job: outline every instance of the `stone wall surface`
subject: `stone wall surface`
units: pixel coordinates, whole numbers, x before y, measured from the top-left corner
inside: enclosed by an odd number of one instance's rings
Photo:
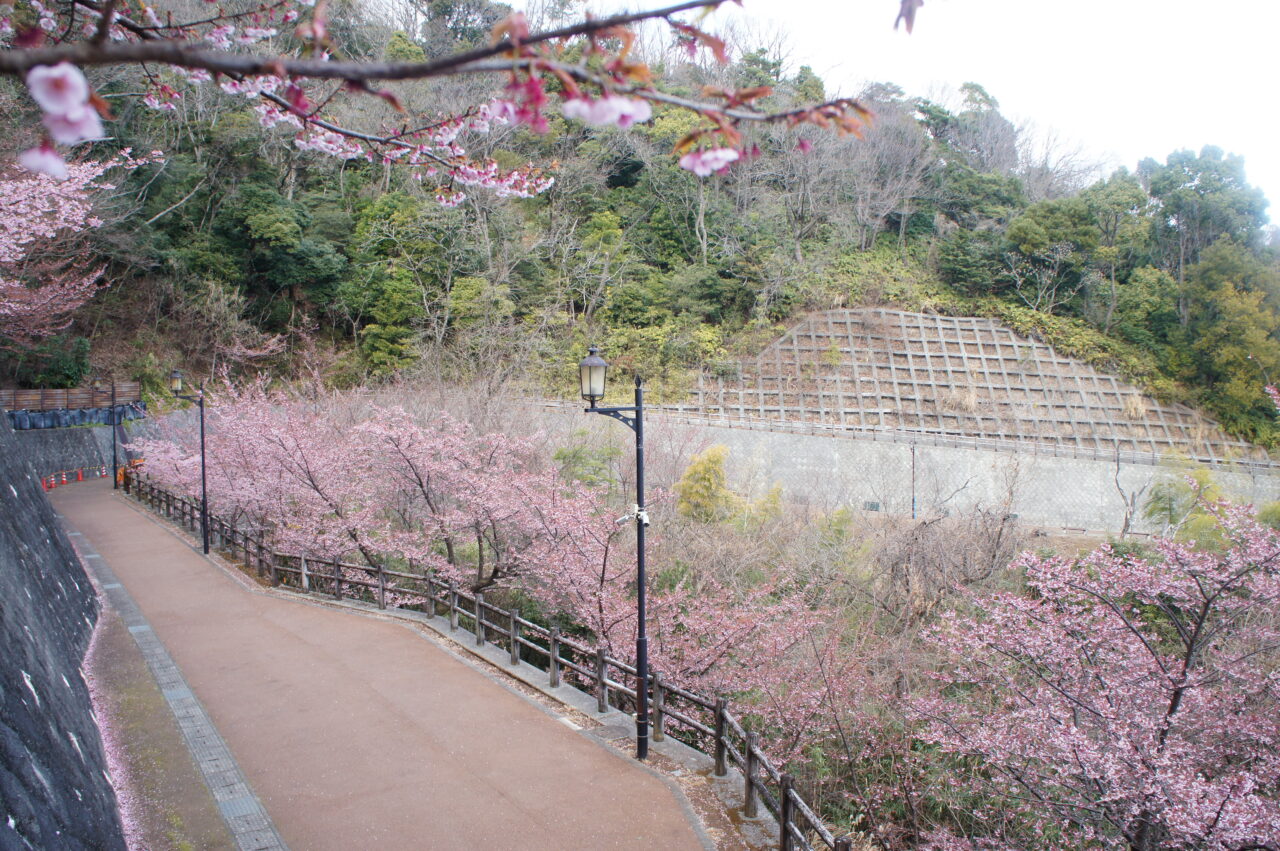
[[[107,776],[106,762],[81,666],[98,613],[95,592],[42,490],[38,474],[46,471],[32,462],[64,464],[67,459],[101,462],[95,429],[76,429],[37,435],[45,440],[19,441],[5,418],[0,417],[0,649],[0,839],[0,849],[123,849],[125,845],[114,792]]]
[[[27,460],[37,475],[48,475],[65,470],[88,469],[110,465],[111,453],[111,427],[91,427],[44,429],[11,432],[10,439],[17,452]]]

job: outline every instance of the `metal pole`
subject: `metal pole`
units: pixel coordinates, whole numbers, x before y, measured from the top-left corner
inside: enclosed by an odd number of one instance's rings
[[[118,489],[118,476],[117,431],[118,427],[116,385],[113,377],[111,380],[111,412],[112,442],[112,474],[113,490]]]
[[[916,482],[916,445],[913,441],[911,445],[911,492],[912,520],[916,519],[917,515]]]
[[[200,420],[201,458],[201,476],[202,486],[201,519],[203,553],[207,555],[210,551],[209,536],[206,461],[205,428],[205,401],[202,382],[197,399]]]
[[[643,415],[643,386],[638,374],[635,379],[635,394],[636,416],[635,422],[636,450],[637,515],[636,519],[637,539],[637,598],[638,618],[636,648],[637,685],[636,690],[637,713],[636,717],[637,739],[637,759],[647,759],[649,742],[648,679],[646,612],[645,533],[647,516],[645,512]]]

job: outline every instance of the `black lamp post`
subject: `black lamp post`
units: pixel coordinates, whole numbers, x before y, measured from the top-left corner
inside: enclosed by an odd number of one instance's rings
[[[649,678],[647,650],[645,557],[645,529],[650,524],[645,508],[643,418],[643,387],[639,375],[635,380],[635,405],[631,407],[597,407],[597,403],[604,397],[607,362],[599,356],[597,347],[591,346],[587,357],[580,362],[581,395],[590,405],[585,412],[605,415],[621,421],[634,431],[636,438],[636,504],[633,511],[636,523],[637,541],[637,596],[638,618],[636,645],[637,695],[636,727],[637,731],[637,759],[647,759],[649,738],[648,687]]]
[[[111,402],[109,419],[112,433],[112,480],[113,490],[118,489],[118,464],[117,431],[118,426],[117,411],[116,384],[113,377],[111,377]],[[93,388],[97,393],[103,390],[104,381],[103,377],[96,377],[93,382]]]
[[[207,487],[205,442],[205,409],[203,383],[202,381],[195,395],[186,395],[182,394],[183,386],[183,378],[180,370],[174,369],[170,377],[170,389],[175,397],[197,404],[199,410],[201,457],[201,526],[203,549],[204,555],[210,552],[209,537]]]

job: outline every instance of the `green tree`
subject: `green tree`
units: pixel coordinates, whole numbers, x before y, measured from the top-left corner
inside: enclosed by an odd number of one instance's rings
[[[396,30],[391,36],[384,53],[385,60],[389,62],[425,62],[426,54],[422,47],[413,43],[403,31]]]
[[[809,65],[802,65],[797,72],[791,83],[795,99],[803,103],[820,103],[826,100],[825,86],[823,81],[813,70]]]
[[[1276,437],[1275,410],[1262,389],[1269,376],[1280,375],[1280,316],[1265,303],[1268,292],[1276,286],[1273,270],[1240,245],[1224,237],[1203,252],[1201,261],[1188,271],[1188,290],[1193,306],[1189,323],[1174,336],[1174,343],[1190,353],[1190,361],[1184,362],[1182,378],[1198,387],[1205,403],[1235,432],[1268,444]]]
[[[1092,253],[1092,263],[1105,283],[1105,296],[1100,299],[1102,310],[1095,320],[1105,334],[1111,332],[1119,303],[1121,282],[1145,247],[1150,224],[1145,215],[1151,201],[1136,177],[1121,168],[1106,180],[1098,182],[1083,192],[1080,197],[1092,217],[1098,235],[1097,244]]]
[[[420,293],[411,276],[404,269],[394,269],[387,275],[374,280],[370,311],[373,322],[365,326],[361,333],[361,350],[372,375],[385,376],[412,365],[417,360],[416,335],[414,324],[424,316]]]
[[[681,515],[705,523],[719,522],[727,519],[737,512],[741,501],[726,485],[725,463],[728,453],[728,446],[716,445],[694,456],[674,489],[677,495],[677,509]]]
[[[1224,236],[1244,246],[1256,247],[1265,218],[1266,200],[1261,190],[1249,185],[1245,178],[1243,157],[1225,154],[1219,147],[1207,146],[1198,155],[1186,149],[1169,155],[1164,166],[1146,158],[1139,166],[1138,176],[1147,183],[1150,194],[1160,203],[1160,215],[1156,220],[1153,234],[1164,265],[1182,282],[1188,268],[1199,261],[1201,252]],[[1183,321],[1189,320],[1184,303]]]

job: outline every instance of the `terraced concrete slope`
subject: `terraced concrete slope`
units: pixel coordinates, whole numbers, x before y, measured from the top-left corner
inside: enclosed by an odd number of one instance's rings
[[[1019,336],[992,319],[947,317],[874,308],[822,312],[809,317],[753,359],[740,362],[736,378],[702,376],[689,404],[667,409],[736,421],[807,423],[822,428],[857,431],[891,431],[965,439],[1011,441],[1106,455],[1122,452],[1162,455],[1174,452],[1209,461],[1267,458],[1260,448],[1228,436],[1216,423],[1187,406],[1160,404],[1137,389],[1076,360],[1060,356],[1048,345]]]

